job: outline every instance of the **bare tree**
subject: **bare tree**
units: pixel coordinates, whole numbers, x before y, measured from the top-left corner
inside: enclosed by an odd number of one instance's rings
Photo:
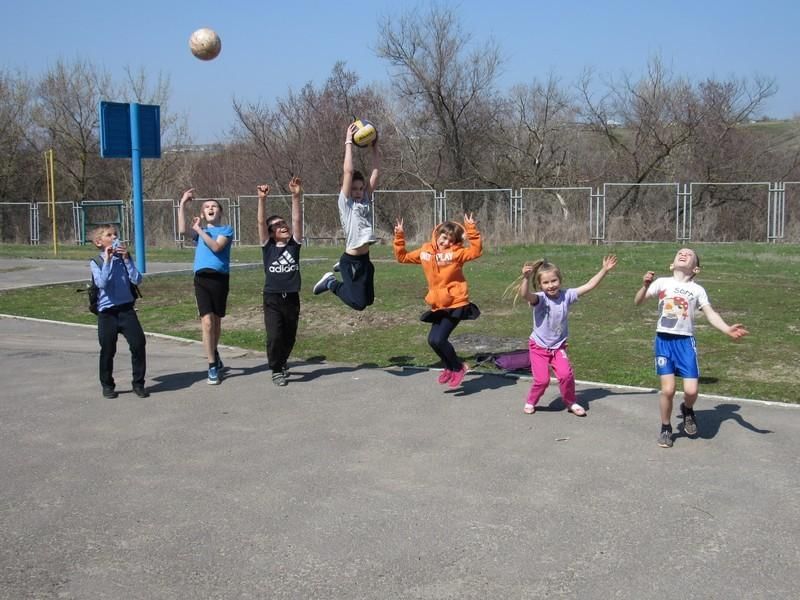
[[[347,123],[356,115],[369,115],[379,123],[386,111],[383,100],[372,88],[360,86],[356,74],[346,69],[344,63],[338,62],[334,66],[328,79],[320,89],[308,82],[298,93],[290,91],[286,97],[276,99],[273,106],[264,102],[248,103],[234,99],[234,108],[239,124],[234,132],[238,141],[246,144],[250,149],[253,160],[252,171],[268,175],[281,187],[294,175],[303,175],[305,189],[333,190],[338,188],[341,170],[342,150],[341,145]],[[381,131],[381,146],[392,140],[388,128]]]
[[[427,167],[428,172],[417,171],[409,174],[429,184],[443,182],[464,183],[471,179],[482,179],[480,172],[481,158],[486,143],[484,133],[488,124],[486,120],[495,118],[494,86],[502,60],[498,46],[491,40],[479,47],[471,48],[471,36],[463,31],[454,11],[433,5],[425,15],[414,9],[395,19],[388,17],[380,24],[377,54],[388,61],[395,72],[393,82],[400,104],[406,115],[399,127],[407,143],[406,153],[413,157],[402,162],[418,169]]]
[[[43,179],[43,170],[42,155],[36,150],[35,141],[32,137],[35,133],[32,123],[32,115],[34,95],[32,82],[20,74],[12,75],[0,71],[0,199],[19,200],[29,200],[35,198],[41,190]]]
[[[496,149],[494,159],[497,166],[497,178],[513,185],[562,185],[570,183],[571,175],[569,171],[571,157],[576,141],[576,130],[575,125],[577,110],[567,91],[561,87],[557,78],[552,73],[545,83],[534,82],[513,87],[502,118],[486,133]]]
[[[99,119],[98,104],[100,99],[113,96],[111,77],[87,61],[79,60],[69,64],[60,60],[45,74],[38,85],[37,104],[34,114],[35,123],[45,132],[47,145],[55,149],[57,173],[62,175],[64,183],[75,200],[83,200],[91,197],[113,178],[108,169],[101,168],[99,154]]]

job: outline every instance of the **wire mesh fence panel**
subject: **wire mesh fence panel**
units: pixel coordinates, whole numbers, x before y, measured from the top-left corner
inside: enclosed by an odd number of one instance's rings
[[[430,190],[416,190],[404,191],[382,190],[374,193],[375,236],[387,243],[391,243],[394,237],[394,226],[398,218],[402,218],[406,243],[410,245],[418,245],[429,240],[436,223],[434,210],[435,198],[435,192]]]
[[[591,188],[522,188],[517,219],[517,240],[526,243],[590,243],[589,208]]]
[[[785,182],[785,225],[783,241],[793,243],[800,243],[800,182]]]
[[[654,184],[640,184],[608,183],[604,185],[605,195],[605,241],[676,241],[677,200],[678,184],[674,183]]]
[[[718,183],[692,183],[692,240],[706,242],[763,241],[767,240],[767,209],[769,190],[769,183],[722,184]]]
[[[512,238],[513,230],[511,215],[511,189],[466,189],[464,190],[444,190],[446,219],[451,221],[462,222],[465,214],[472,214],[478,223],[484,241],[495,244],[506,243]]]
[[[80,239],[76,235],[78,230],[75,218],[74,204],[71,202],[55,202],[55,215],[51,214],[52,207],[45,202],[37,202],[37,208],[39,216],[38,223],[38,238],[40,243],[45,244],[53,244],[53,219],[55,216],[56,234],[58,243],[65,244],[76,244],[80,243]]]
[[[148,199],[143,201],[143,217],[145,241],[145,245],[158,247],[175,246],[177,233],[175,201],[171,199]],[[126,204],[132,239],[135,235],[133,213],[130,200]],[[187,227],[191,226],[189,221]]]
[[[32,223],[32,202],[10,202],[8,203],[0,203],[0,239],[3,243],[16,244],[30,244],[34,238],[31,231]]]
[[[339,194],[304,194],[304,203],[305,228],[304,235],[308,244],[337,244],[344,240],[343,234],[340,223],[337,199]]]
[[[238,236],[241,245],[260,245],[257,217],[258,205],[258,197],[254,195],[238,196],[239,226]],[[266,201],[265,220],[276,214],[291,224],[292,212],[291,195],[268,195]]]

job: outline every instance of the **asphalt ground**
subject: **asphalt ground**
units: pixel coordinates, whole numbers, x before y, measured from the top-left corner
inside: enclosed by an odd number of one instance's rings
[[[130,357],[121,338],[115,371],[119,399],[103,399],[97,379],[97,342],[94,328],[0,317],[0,367],[3,373],[0,411],[0,598],[118,599],[295,598],[782,598],[800,598],[800,464],[800,410],[795,406],[702,396],[696,408],[700,432],[693,440],[682,433],[677,418],[674,448],[658,448],[658,397],[656,392],[583,383],[577,389],[589,416],[580,419],[565,411],[552,384],[535,415],[521,413],[529,379],[470,372],[457,391],[436,384],[437,372],[293,361],[288,387],[273,387],[263,354],[223,348],[226,377],[220,386],[206,385],[203,352],[198,343],[148,336],[148,399],[140,399],[130,391]]]

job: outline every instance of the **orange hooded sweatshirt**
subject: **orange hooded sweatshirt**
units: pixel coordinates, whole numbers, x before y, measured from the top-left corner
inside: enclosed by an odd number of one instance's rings
[[[482,244],[480,234],[475,225],[467,223],[463,227],[470,246],[466,247],[458,244],[444,250],[437,249],[435,228],[430,242],[423,244],[418,250],[406,252],[404,233],[396,233],[394,240],[394,254],[399,263],[421,264],[429,287],[425,300],[433,311],[460,307],[469,304],[468,286],[463,274],[462,266],[465,262],[476,259],[482,255]]]

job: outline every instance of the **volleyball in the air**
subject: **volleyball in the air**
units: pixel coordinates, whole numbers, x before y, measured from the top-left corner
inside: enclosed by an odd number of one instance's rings
[[[377,137],[377,130],[372,123],[364,119],[354,119],[354,123],[357,125],[358,129],[353,136],[353,143],[360,147],[366,147],[373,143]]]
[[[217,57],[221,51],[221,39],[215,31],[209,28],[200,28],[192,33],[189,42],[189,46],[192,53],[195,57],[201,60],[208,61]]]

